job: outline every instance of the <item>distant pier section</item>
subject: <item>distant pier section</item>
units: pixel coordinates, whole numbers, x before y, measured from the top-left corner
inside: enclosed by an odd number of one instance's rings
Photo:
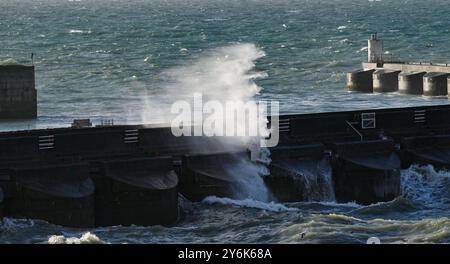
[[[0,119],[32,119],[37,117],[37,92],[35,88],[35,70],[33,65],[0,65]]]
[[[347,87],[349,91],[370,93],[375,92],[397,92],[401,94],[406,94],[432,96],[450,96],[449,88],[450,78],[450,64],[438,64],[429,62],[425,63],[421,62],[406,62],[385,56],[383,41],[379,38],[377,34],[373,34],[368,41],[368,61],[362,63],[362,69],[347,73]]]

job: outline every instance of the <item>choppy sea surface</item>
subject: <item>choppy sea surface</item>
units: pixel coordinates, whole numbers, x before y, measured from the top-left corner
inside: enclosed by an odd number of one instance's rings
[[[0,122],[0,131],[67,126],[76,118],[90,118],[96,123],[104,119],[113,119],[115,123],[148,123],[161,121],[166,106],[194,91],[203,91],[211,98],[253,94],[256,99],[279,100],[282,113],[298,113],[439,104],[447,104],[449,99],[391,94],[369,94],[350,93],[345,90],[345,72],[359,68],[360,62],[366,59],[366,39],[375,30],[385,42],[385,51],[406,61],[430,61],[450,64],[450,22],[447,18],[450,2],[443,0],[373,0],[310,1],[304,0],[254,1],[226,0],[151,0],[110,1],[104,0],[1,0],[0,5],[0,63],[28,63],[33,52],[38,94],[38,120]],[[43,221],[6,218],[0,225],[0,243],[178,243],[220,242],[241,243],[365,243],[369,237],[376,236],[384,243],[450,243],[450,172],[435,170],[432,166],[414,167],[402,171],[402,196],[393,201],[366,206],[353,203],[343,204],[327,201],[281,204],[250,199],[236,200],[211,197],[200,203],[183,202],[182,217],[176,225],[169,227],[114,227],[85,230],[60,227]]]

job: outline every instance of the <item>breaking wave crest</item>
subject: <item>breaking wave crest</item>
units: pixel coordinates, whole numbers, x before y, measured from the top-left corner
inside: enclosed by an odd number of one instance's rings
[[[289,211],[298,211],[298,208],[288,207],[280,203],[270,202],[268,203],[255,200],[252,199],[236,200],[230,198],[226,198],[214,196],[210,196],[205,198],[202,202],[209,204],[213,204],[230,205],[242,207],[253,208],[276,212]]]
[[[66,237],[62,235],[55,235],[51,236],[48,240],[48,244],[105,244],[105,242],[96,236],[96,235],[89,232],[85,232],[80,238],[74,237]]]
[[[422,166],[414,165],[409,168],[401,172],[401,180],[402,196],[412,201],[419,202],[424,205],[429,206],[437,206],[441,207],[444,206],[448,207],[450,204],[450,172],[446,170],[437,170],[431,165]]]

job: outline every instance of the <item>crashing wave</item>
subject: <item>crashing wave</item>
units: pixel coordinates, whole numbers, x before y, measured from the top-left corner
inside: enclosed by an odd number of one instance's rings
[[[89,232],[83,234],[80,238],[74,237],[66,237],[62,235],[54,235],[49,238],[47,242],[50,244],[103,244],[107,243],[105,242],[99,238],[94,234],[93,234]]]
[[[255,200],[252,199],[236,200],[229,198],[213,196],[210,196],[205,198],[202,202],[204,203],[211,204],[233,205],[235,206],[253,208],[276,212],[289,211],[298,211],[297,208],[288,207],[282,204],[273,202],[268,203]]]

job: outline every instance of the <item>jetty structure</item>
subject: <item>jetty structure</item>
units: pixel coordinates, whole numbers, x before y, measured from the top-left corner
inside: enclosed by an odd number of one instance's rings
[[[448,89],[450,81],[450,64],[440,64],[428,62],[407,62],[392,58],[391,56],[385,54],[383,41],[379,38],[377,34],[373,34],[368,41],[368,57],[367,62],[362,62],[362,68],[352,72],[347,73],[347,87],[349,91],[363,92],[368,93],[377,92],[381,93],[388,92],[397,92],[402,94],[406,94],[430,96],[449,96],[450,93]]]
[[[63,128],[0,132],[0,216],[9,217],[43,219],[56,224],[75,227],[85,227],[119,225],[170,225],[177,222],[180,216],[180,208],[182,200],[200,201],[211,195],[233,198],[236,189],[240,188],[242,183],[236,170],[243,162],[257,162],[250,159],[248,146],[223,144],[223,138],[202,136],[196,137],[174,136],[168,125],[101,125],[77,126]],[[391,200],[400,195],[400,170],[414,163],[429,164],[444,168],[450,167],[450,105],[433,106],[290,115],[279,116],[280,141],[278,146],[271,148],[272,162],[269,166],[270,174],[262,177],[269,190],[278,201],[303,201],[320,200],[328,187],[333,195],[328,197],[339,202],[354,202],[368,204]]]
[[[5,119],[33,119],[37,117],[37,92],[35,88],[35,70],[33,65],[7,64],[9,65],[0,65],[0,120]]]
[[[0,132],[0,222],[3,217],[42,219],[55,224],[73,227],[87,227],[121,225],[172,225],[178,221],[184,200],[201,201],[210,195],[234,198],[246,182],[243,163],[254,165],[260,162],[252,159],[251,146],[243,145],[240,139],[232,140],[221,137],[195,136],[174,136],[169,124],[135,125],[119,125],[107,121],[95,126],[89,119],[75,120],[70,127]],[[273,197],[281,202],[330,200],[368,204],[392,200],[401,195],[401,183],[400,170],[415,164],[431,164],[440,168],[450,169],[450,105],[378,109],[323,113],[282,115],[269,117],[269,125],[279,129],[279,145],[270,148],[272,162],[268,166],[269,174],[260,176]],[[375,34],[369,41],[369,62],[363,63],[364,69],[348,74],[349,90],[372,92],[377,91],[389,92],[398,90],[407,93],[423,93],[427,95],[442,95],[447,76],[445,70],[448,66],[389,63],[384,59],[382,43]],[[1,69],[1,117],[30,117],[36,116],[35,106],[34,71],[33,66],[8,66]]]

